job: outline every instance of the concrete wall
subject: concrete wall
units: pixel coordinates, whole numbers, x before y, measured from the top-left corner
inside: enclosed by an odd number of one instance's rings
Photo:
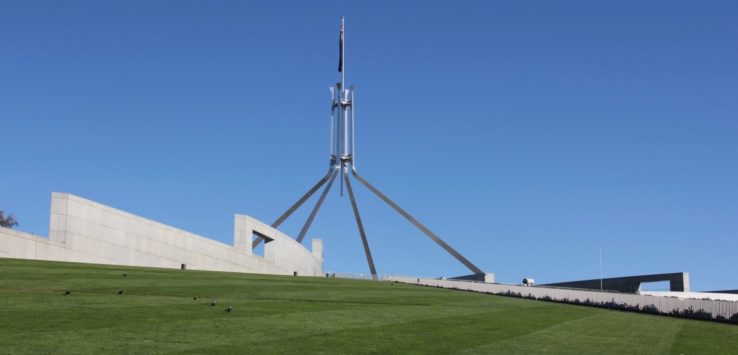
[[[238,250],[246,251],[250,255],[253,237],[255,233],[265,239],[264,252],[264,258],[288,270],[298,271],[298,275],[322,276],[322,270],[323,250],[322,241],[318,239],[312,239],[313,252],[309,251],[302,245],[295,240],[266,224],[249,216],[243,215],[236,215],[236,222],[235,220],[236,231],[234,237],[234,244]]]
[[[53,193],[52,198],[49,237],[45,238],[6,228],[0,228],[0,257],[138,266],[178,268],[183,264],[189,269],[277,274],[322,275],[322,242],[314,238],[312,252],[277,230],[247,215],[236,215],[234,227],[234,247],[216,241],[69,194]],[[271,240],[265,245],[265,257],[252,255],[251,241],[255,231],[268,236]]]
[[[492,284],[476,282],[444,280],[395,276],[385,276],[383,280],[401,282],[405,283],[495,294],[517,293],[524,297],[540,299],[547,297],[556,301],[570,302],[576,299],[582,301],[589,300],[594,303],[604,304],[611,301],[619,304],[638,305],[642,307],[650,305],[655,307],[662,313],[669,313],[673,311],[683,311],[691,308],[696,311],[701,309],[710,313],[715,317],[719,315],[728,318],[738,312],[738,302],[734,302],[722,300],[696,299],[683,299],[672,297],[591,291],[545,287],[532,287],[512,285]]]
[[[29,259],[52,260],[66,260],[73,258],[73,252],[62,245],[51,241],[47,238],[11,229],[0,227],[0,257],[7,258]],[[55,255],[53,259],[46,257],[49,255]],[[100,263],[105,260],[100,259]]]
[[[495,281],[495,277],[494,273],[480,273],[478,274],[474,274],[462,276],[447,278],[451,280],[476,281],[490,283],[494,283]]]

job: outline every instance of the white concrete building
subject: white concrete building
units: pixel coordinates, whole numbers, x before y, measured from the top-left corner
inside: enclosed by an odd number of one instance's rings
[[[181,268],[184,264],[187,269],[271,274],[319,276],[323,274],[323,247],[321,239],[312,239],[312,252],[288,236],[264,223],[245,215],[235,215],[233,246],[228,245],[173,227],[147,219],[70,194],[54,192],[52,196],[49,234],[47,238],[11,229],[0,227],[0,257],[26,259],[169,268]],[[263,257],[252,254],[252,241],[255,234],[266,239]]]

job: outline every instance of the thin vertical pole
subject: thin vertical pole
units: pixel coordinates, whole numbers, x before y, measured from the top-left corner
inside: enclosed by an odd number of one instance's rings
[[[335,114],[335,97],[336,97],[333,86],[330,90],[332,96],[330,122],[330,133],[329,137],[330,141],[330,148],[329,150],[331,158],[335,158],[335,148],[334,135],[335,135],[334,131],[335,127],[334,128]]]
[[[351,98],[351,146],[352,164],[352,168],[356,169],[356,160],[355,137],[355,113],[354,90],[353,85],[350,92]]]
[[[602,248],[600,248],[600,292],[602,292]]]

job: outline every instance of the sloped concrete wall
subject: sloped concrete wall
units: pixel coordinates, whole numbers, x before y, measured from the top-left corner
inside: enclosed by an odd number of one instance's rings
[[[178,268],[185,263],[188,269],[276,274],[322,275],[323,259],[282,233],[257,220],[245,215],[235,215],[234,247],[173,227],[147,219],[70,194],[53,192],[50,218],[49,237],[45,238],[5,228],[0,228],[0,257],[63,261],[171,268]],[[268,233],[273,240],[265,246],[265,257],[252,255],[250,244],[254,229],[249,225],[258,226],[259,233]]]
[[[698,299],[685,299],[647,295],[590,291],[583,290],[546,287],[532,287],[464,281],[443,280],[402,276],[387,276],[382,280],[387,281],[421,285],[502,295],[511,294],[518,294],[522,297],[541,299],[547,299],[571,303],[575,300],[583,301],[588,300],[593,303],[603,304],[610,302],[635,306],[653,306],[662,313],[668,314],[673,311],[682,312],[689,309],[695,310],[703,310],[712,314],[714,318],[718,316],[729,318],[738,312],[738,302],[720,300]]]

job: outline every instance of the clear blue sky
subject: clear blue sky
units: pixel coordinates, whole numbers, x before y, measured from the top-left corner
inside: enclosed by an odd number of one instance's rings
[[[5,1],[0,4],[0,117],[1,137],[0,208],[15,214],[22,230],[47,235],[50,192],[68,192],[231,244],[234,213],[245,213],[271,223],[327,171],[329,88],[336,80],[338,19],[346,15],[347,81],[357,86],[357,166],[363,175],[484,270],[495,272],[500,282],[519,282],[524,276],[547,282],[599,277],[599,249],[603,250],[605,276],[690,271],[694,290],[737,288],[738,222],[738,2],[663,1],[559,2],[399,2],[89,1]],[[466,274],[466,269],[357,183],[357,196],[379,273],[442,276]],[[335,189],[308,235],[325,239],[327,271],[368,272],[347,196],[340,197]],[[308,213],[308,205],[283,226],[287,233],[296,235]]]

